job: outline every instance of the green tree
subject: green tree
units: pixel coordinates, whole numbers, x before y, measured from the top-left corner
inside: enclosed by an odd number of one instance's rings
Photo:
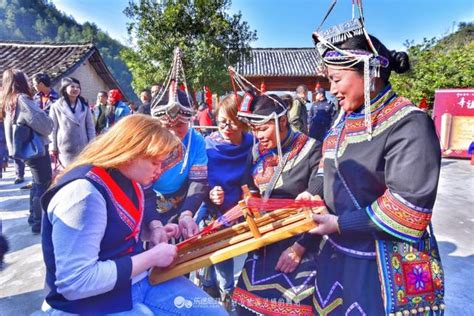
[[[415,45],[411,42],[406,41],[411,64],[411,71],[405,74],[394,74],[391,78],[391,82],[397,92],[408,98],[416,104],[420,102],[423,96],[425,96],[429,104],[433,104],[435,90],[441,88],[462,88],[474,86],[474,23],[460,23],[458,31],[448,35],[440,40],[434,38],[430,40],[426,39],[420,44]]]
[[[129,33],[136,43],[135,48],[122,51],[122,55],[133,75],[133,85],[136,92],[154,82],[160,82],[164,80],[170,67],[174,48],[179,46],[184,54],[184,65],[188,83],[194,87],[209,86],[216,92],[222,92],[229,89],[230,82],[226,66],[235,64],[243,54],[247,54],[250,48],[249,43],[257,39],[256,32],[251,30],[247,22],[242,21],[242,16],[240,12],[231,16],[227,12],[231,4],[231,0],[171,0],[165,1],[144,0],[137,2],[130,2],[124,13],[132,20],[128,25]]]

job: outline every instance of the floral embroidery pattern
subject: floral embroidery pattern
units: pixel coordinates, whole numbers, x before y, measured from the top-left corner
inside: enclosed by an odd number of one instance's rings
[[[429,262],[416,262],[412,263],[407,263],[403,264],[403,269],[405,277],[407,281],[407,293],[411,295],[423,293],[433,290],[433,286],[432,277],[429,265]]]
[[[384,299],[384,303],[387,314],[394,313],[400,311],[409,311],[422,309],[431,311],[430,315],[441,315],[444,307],[444,276],[439,255],[434,239],[429,238],[425,238],[415,244],[397,242],[393,242],[381,240],[376,241],[377,257],[382,286],[382,295]]]
[[[254,167],[253,174],[254,182],[261,192],[265,192],[266,187],[273,177],[275,170],[278,165],[279,161],[278,156],[264,149],[257,145],[257,151],[254,150],[254,157],[264,157],[257,161]],[[291,161],[296,158],[305,145],[309,139],[307,135],[299,133],[295,135],[291,135],[287,138],[292,141],[294,136],[296,138],[290,147],[286,144],[282,144],[284,154],[289,151],[290,151],[288,158],[288,165],[291,165]]]

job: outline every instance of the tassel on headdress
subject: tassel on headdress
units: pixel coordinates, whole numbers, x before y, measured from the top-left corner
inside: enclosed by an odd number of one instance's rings
[[[194,113],[192,107],[192,99],[189,92],[182,63],[182,51],[177,47],[174,52],[173,61],[169,72],[160,91],[153,99],[151,103],[151,112],[152,116],[158,119],[167,125],[175,125],[181,122],[190,125]],[[188,163],[189,153],[192,137],[189,137],[186,146],[186,151],[184,157],[184,162],[181,171],[183,173]]]
[[[380,67],[384,68],[388,67],[389,63],[388,59],[379,55],[372,42],[365,28],[362,4],[362,0],[354,0],[352,4],[352,19],[344,23],[332,27],[324,31],[319,30],[336,4],[337,0],[334,0],[319,27],[312,35],[316,47],[317,67],[318,72],[324,74],[327,72],[327,67],[339,69],[347,69],[352,68],[359,63],[363,63],[364,89],[364,104],[365,124],[368,140],[372,140],[372,125],[370,103],[370,92],[374,90],[373,83],[373,79],[380,76]],[[345,41],[348,39],[358,35],[364,35],[367,41],[370,51],[360,50],[346,50],[338,48],[336,45]],[[358,12],[358,18],[355,17],[355,10],[357,6]]]
[[[234,93],[237,94],[237,86],[244,94],[237,115],[240,120],[249,125],[262,125],[274,119],[276,131],[277,149],[279,158],[279,162],[281,165],[283,157],[278,119],[287,114],[287,106],[280,98],[275,95],[267,94],[259,89],[244,77],[236,72],[234,68],[228,67],[234,89]]]

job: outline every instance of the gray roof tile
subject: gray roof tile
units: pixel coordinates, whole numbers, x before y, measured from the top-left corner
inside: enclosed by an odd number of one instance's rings
[[[316,77],[316,53],[314,48],[252,48],[250,52],[250,58],[243,57],[237,64],[235,68],[240,75],[251,77]]]
[[[0,73],[9,68],[16,68],[21,70],[31,77],[34,74],[38,72],[45,72],[49,74],[52,80],[53,84],[63,77],[71,73],[84,61],[88,60],[110,89],[115,88],[119,88],[123,92],[118,83],[107,67],[98,50],[92,43],[58,43],[36,42],[25,42],[5,41],[0,43]]]

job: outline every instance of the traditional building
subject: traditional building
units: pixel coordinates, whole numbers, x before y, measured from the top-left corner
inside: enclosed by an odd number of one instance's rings
[[[317,75],[316,66],[316,55],[315,48],[252,48],[249,57],[243,57],[241,61],[237,64],[235,68],[237,72],[245,77],[258,88],[264,87],[266,91],[294,91],[298,85],[305,84],[310,91],[314,91],[316,85],[319,83],[321,87],[328,89],[329,85],[328,80],[324,77]]]
[[[52,87],[59,92],[61,78],[68,76],[74,77],[80,81],[82,90],[81,95],[91,104],[95,103],[97,94],[101,90],[107,91],[115,88],[120,89],[125,99],[126,97],[124,93],[106,65],[97,48],[91,43],[54,43],[32,42],[17,42],[10,41],[6,42],[0,42],[0,73],[9,68],[16,68],[21,70],[26,73],[29,77],[38,72],[45,72],[49,74],[52,80]]]

